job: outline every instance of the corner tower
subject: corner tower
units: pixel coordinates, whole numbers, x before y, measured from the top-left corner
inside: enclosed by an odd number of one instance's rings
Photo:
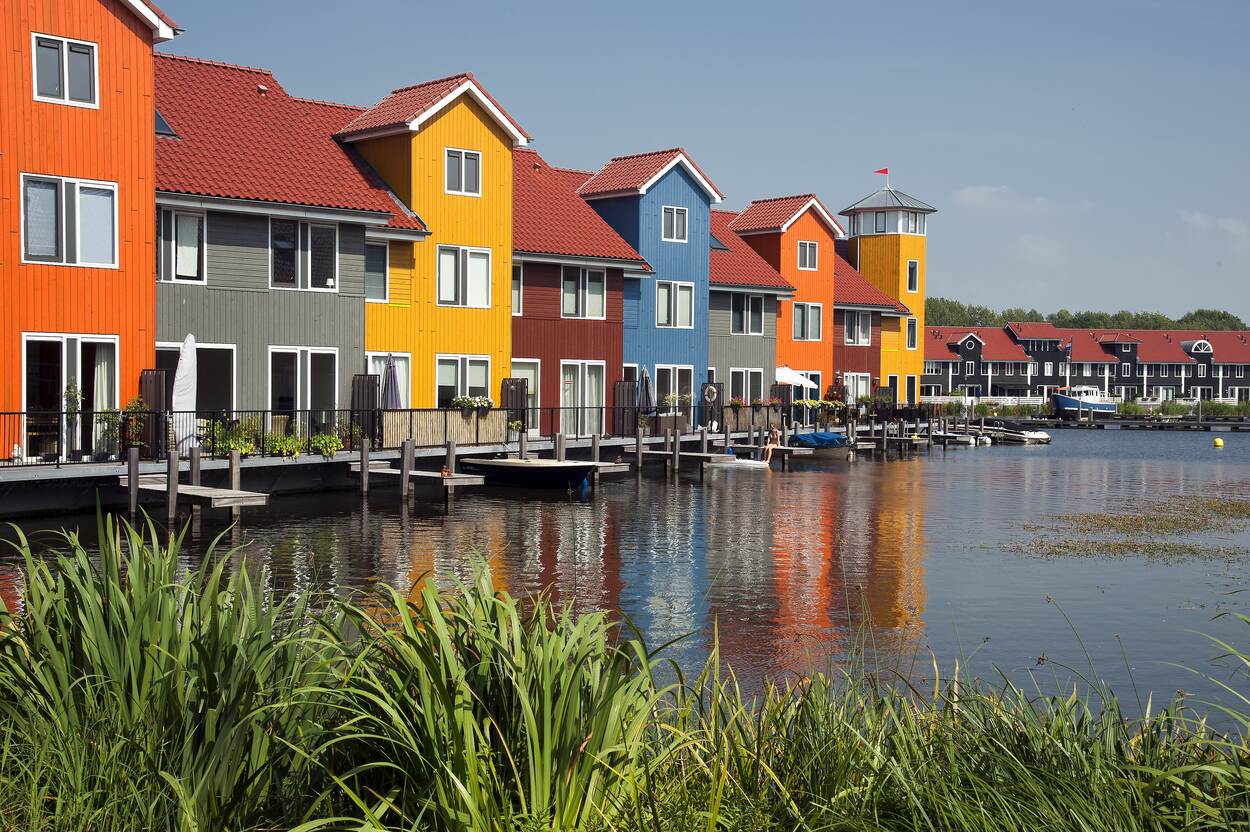
[[[880,374],[876,383],[879,390],[893,389],[895,402],[917,403],[924,361],[921,337],[924,327],[927,217],[938,209],[891,187],[888,181],[885,187],[839,212],[848,218],[849,245],[848,258],[857,270],[883,292],[907,307],[909,315],[882,319]]]

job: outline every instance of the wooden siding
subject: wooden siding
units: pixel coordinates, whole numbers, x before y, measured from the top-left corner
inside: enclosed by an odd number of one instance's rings
[[[510,374],[511,336],[512,174],[511,138],[471,99],[463,96],[416,132],[355,143],[357,148],[393,189],[431,228],[430,236],[420,243],[391,243],[391,277],[397,288],[388,303],[367,303],[365,315],[365,342],[369,351],[411,353],[411,406],[432,407],[435,403],[436,354],[488,355],[491,365],[490,396],[498,402],[501,381]],[[439,306],[436,301],[437,253],[439,244],[485,248],[491,251],[491,306],[485,309]],[[444,154],[447,147],[481,151],[481,197],[445,194]]]
[[[561,266],[554,264],[530,262],[523,265],[522,315],[512,317],[512,355],[514,359],[536,359],[540,362],[539,407],[554,407],[560,405],[561,361],[603,361],[605,366],[605,403],[613,406],[614,385],[622,378],[622,326],[624,277],[621,269],[608,269],[607,275],[605,320],[560,318]]]
[[[667,173],[643,196],[590,201],[592,205],[609,224],[647,260],[654,270],[654,278],[634,280],[626,292],[623,361],[647,368],[653,379],[656,364],[692,366],[694,387],[704,381],[707,367],[710,241],[710,200],[679,165]],[[694,284],[693,329],[656,327],[655,282],[664,280],[687,282]],[[687,243],[661,241],[662,206],[687,207]],[[637,328],[630,326],[635,318],[636,307]]]
[[[834,357],[834,364],[837,373],[869,373],[874,380],[878,378],[880,371],[880,352],[882,315],[878,312],[872,312],[870,346],[845,345],[845,317],[852,310],[836,309],[834,319],[833,347]]]
[[[778,363],[787,365],[796,370],[820,371],[825,384],[831,383],[835,369],[833,352],[835,277],[835,237],[818,218],[813,209],[809,209],[782,234],[769,236],[779,239],[777,261],[770,261],[795,289],[795,295],[781,304],[778,323]],[[817,341],[794,341],[792,309],[795,302],[821,303],[821,339]],[[817,242],[817,270],[799,270],[798,265],[798,244],[800,240]]]
[[[708,317],[708,366],[715,368],[717,381],[725,384],[726,397],[729,391],[730,369],[735,368],[758,368],[763,370],[765,391],[773,381],[777,364],[777,297],[764,295],[763,335],[732,334],[731,329],[731,299],[733,292],[717,290],[711,290]]]
[[[154,366],[154,177],[153,72],[151,30],[119,0],[6,0],[0,13],[0,197],[0,298],[0,412],[22,408],[22,332],[52,332],[114,335],[119,337],[119,404],[136,395],[139,371]],[[20,217],[22,173],[88,178],[116,183],[118,269],[21,263]],[[97,88],[98,109],[33,101],[31,32],[95,42],[99,73]],[[14,441],[6,436],[5,449]]]
[[[926,295],[926,237],[922,235],[900,234],[860,235],[851,240],[850,251],[855,267],[882,291],[906,305],[917,320],[917,349],[906,350],[906,318],[883,318],[880,374],[883,387],[889,375],[898,375],[900,396],[906,391],[906,376],[916,376],[918,385],[923,372],[924,303]],[[919,261],[918,292],[907,292],[907,263],[913,259]]]
[[[206,224],[206,285],[177,281],[157,284],[156,341],[181,342],[189,332],[201,343],[235,344],[236,409],[264,409],[268,408],[269,346],[329,347],[338,349],[338,407],[349,406],[351,375],[364,371],[363,226],[339,224],[339,287],[338,293],[269,288],[268,218],[259,215],[209,212]]]

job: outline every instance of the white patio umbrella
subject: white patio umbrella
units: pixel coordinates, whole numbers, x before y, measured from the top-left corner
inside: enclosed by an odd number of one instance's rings
[[[776,367],[776,379],[777,383],[783,383],[810,389],[818,389],[818,385],[807,377],[793,370],[789,366],[784,365]]]
[[[173,412],[173,428],[177,451],[181,455],[188,453],[196,439],[197,371],[196,341],[192,334],[188,334],[182,344],[174,378],[171,408]],[[153,403],[149,406],[156,407],[158,403]]]

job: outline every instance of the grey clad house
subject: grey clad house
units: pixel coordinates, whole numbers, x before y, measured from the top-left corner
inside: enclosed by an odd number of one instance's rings
[[[736,214],[730,211],[712,210],[711,216],[710,292],[708,321],[709,355],[708,381],[721,383],[726,402],[737,397],[748,403],[768,396],[776,375],[776,325],[779,300],[792,296],[794,289],[776,270],[728,227]]]
[[[364,371],[365,286],[385,282],[388,239],[423,239],[427,230],[352,151],[337,144],[330,134],[359,111],[354,108],[290,97],[268,71],[160,54],[156,56],[157,150],[157,220],[156,367],[174,371],[183,339],[192,334],[197,342],[197,411],[272,411],[275,415],[309,411],[313,427],[336,419],[334,411],[349,408],[353,375]]]

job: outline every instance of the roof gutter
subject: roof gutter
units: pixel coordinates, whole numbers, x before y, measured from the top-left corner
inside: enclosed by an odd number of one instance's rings
[[[645,261],[628,260],[615,258],[604,258],[582,255],[566,255],[519,251],[513,251],[513,260],[521,262],[547,263],[561,265],[574,265],[593,268],[618,268],[624,270],[628,276],[649,276],[655,273]]]
[[[213,210],[301,219],[318,219],[330,221],[358,223],[373,226],[385,226],[390,222],[391,212],[301,205],[286,203],[184,194],[157,190],[157,202],[158,206],[199,210]]]

